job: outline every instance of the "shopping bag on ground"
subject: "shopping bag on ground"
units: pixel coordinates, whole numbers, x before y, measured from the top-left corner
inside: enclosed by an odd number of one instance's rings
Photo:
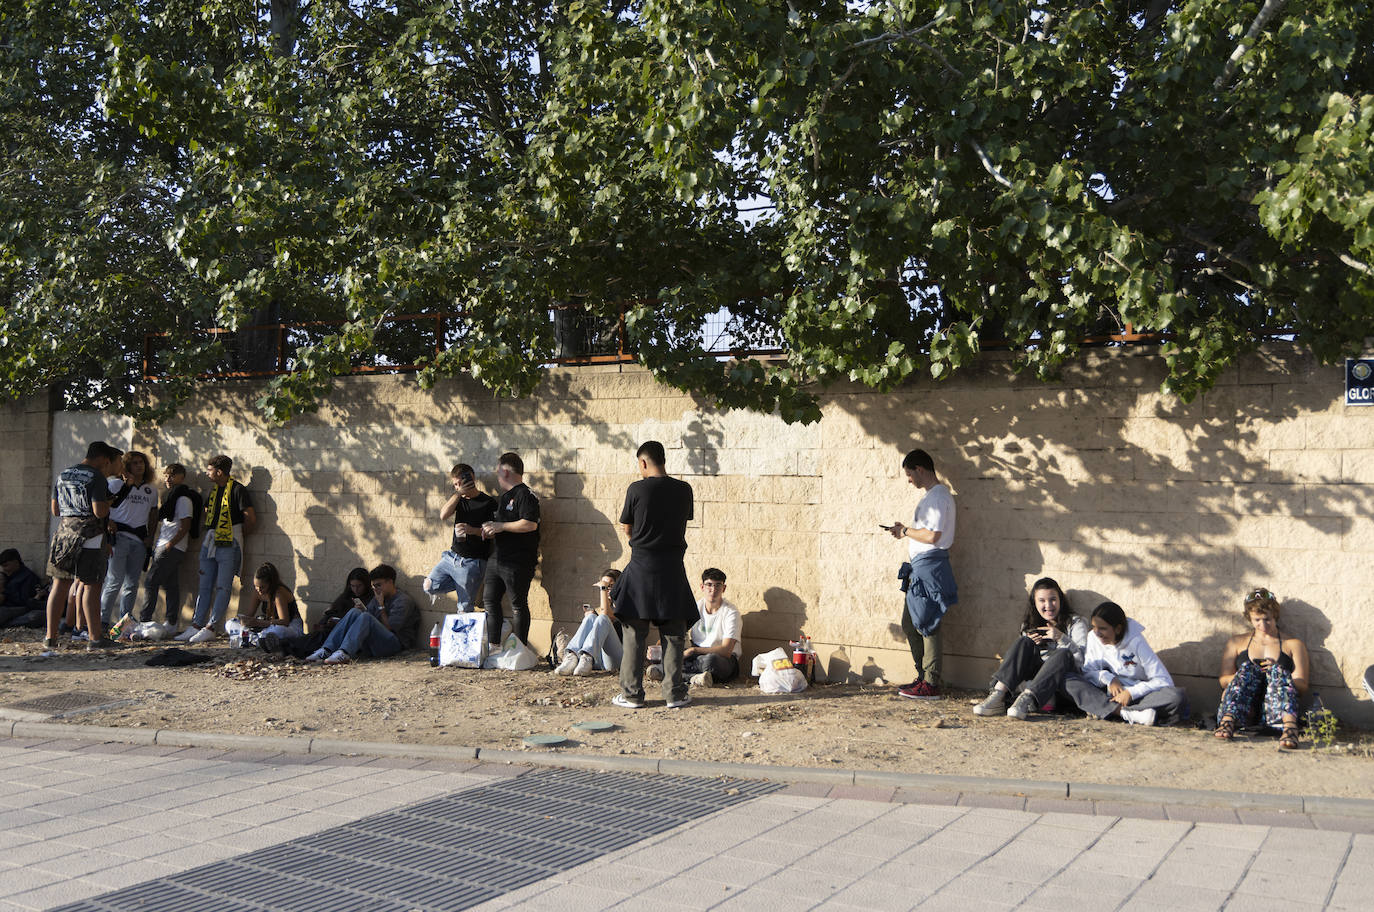
[[[798,693],[807,688],[807,682],[804,675],[792,663],[785,650],[780,648],[755,657],[753,668],[758,672],[760,689],[763,693],[776,694]]]
[[[500,651],[490,654],[482,664],[482,668],[519,671],[528,670],[535,667],[538,662],[538,657],[533,650],[512,633],[506,638]]]
[[[486,655],[487,638],[486,629],[487,615],[481,612],[446,614],[440,631],[439,666],[451,666],[480,668]]]

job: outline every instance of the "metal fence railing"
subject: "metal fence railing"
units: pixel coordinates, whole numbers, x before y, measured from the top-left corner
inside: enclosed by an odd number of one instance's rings
[[[274,376],[296,371],[296,350],[319,343],[344,325],[344,321],[304,321],[252,326],[237,330],[213,328],[202,332],[220,342],[219,359],[200,374],[206,378],[240,378]],[[424,361],[460,343],[467,329],[462,313],[452,313],[399,315],[384,318],[372,352],[355,357],[350,371],[354,374],[415,372]],[[624,310],[613,316],[590,313],[575,305],[549,308],[555,353],[545,366],[634,362],[637,356],[626,338]],[[705,320],[694,337],[670,341],[700,345],[707,355],[721,358],[777,356],[786,352],[785,340],[776,332],[764,330],[725,307]],[[1077,340],[1087,346],[1158,344],[1171,338],[1167,333],[1138,331],[1128,324],[1120,331],[1102,331]],[[144,379],[154,379],[168,374],[166,350],[172,334],[159,332],[145,334],[142,366]],[[980,338],[980,346],[985,350],[1008,349],[1012,345],[990,335]]]

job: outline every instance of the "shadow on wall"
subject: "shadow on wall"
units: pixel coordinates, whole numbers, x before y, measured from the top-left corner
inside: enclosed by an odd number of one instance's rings
[[[950,616],[951,627],[992,627],[1001,632],[962,630],[963,638],[984,643],[1008,637],[1016,626],[1027,580],[1040,575],[1090,577],[1158,636],[1183,641],[1168,649],[1171,672],[1213,677],[1222,636],[1188,639],[1188,628],[1230,626],[1238,594],[1256,584],[1290,592],[1301,584],[1276,577],[1276,569],[1296,566],[1290,548],[1331,549],[1344,561],[1339,542],[1356,517],[1374,512],[1374,488],[1321,481],[1299,465],[1304,444],[1282,439],[1287,419],[1327,410],[1335,393],[1305,379],[1312,360],[1283,350],[1255,356],[1190,405],[1158,393],[1165,365],[1155,352],[1112,351],[1085,355],[1068,384],[1018,381],[1009,364],[991,355],[945,384],[918,383],[921,409],[894,409],[892,397],[863,392],[834,396],[828,401],[857,420],[863,431],[895,454],[925,446],[959,498],[960,536],[953,553],[961,591],[961,607],[979,606]],[[1339,662],[1320,644],[1330,632],[1331,621],[1313,604],[1285,599],[1314,654],[1314,686],[1348,690]],[[1085,617],[1096,603],[1095,594],[1073,597]],[[1295,543],[1293,525],[1306,537]]]
[[[408,377],[344,379],[317,413],[300,417],[278,428],[266,427],[253,405],[260,382],[228,382],[207,388],[199,410],[160,429],[182,449],[195,452],[226,452],[238,462],[268,464],[273,470],[255,466],[249,484],[261,520],[244,573],[249,574],[264,560],[276,562],[301,602],[316,615],[340,592],[349,569],[386,562],[398,568],[398,587],[422,599],[422,581],[449,541],[451,528],[438,520],[438,511],[451,492],[447,472],[456,461],[471,463],[478,471],[480,487],[496,495],[495,464],[501,452],[519,452],[527,463],[526,480],[541,499],[541,552],[553,560],[542,560],[538,582],[548,594],[550,606],[573,602],[567,593],[575,589],[580,605],[599,571],[620,560],[620,545],[610,521],[579,494],[557,496],[554,483],[557,473],[577,471],[576,435],[586,433],[600,443],[633,453],[638,443],[587,416],[584,392],[567,376],[550,376],[531,400],[498,400],[473,381],[445,381],[426,393]],[[452,605],[441,600],[434,611],[425,610],[425,627]]]

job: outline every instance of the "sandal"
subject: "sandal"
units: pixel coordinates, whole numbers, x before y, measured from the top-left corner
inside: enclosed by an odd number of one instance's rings
[[[1278,746],[1280,750],[1294,750],[1298,748],[1299,744],[1299,729],[1296,723],[1287,723],[1283,725],[1282,731],[1278,740]]]
[[[1236,729],[1234,718],[1226,717],[1219,721],[1214,732],[1214,735],[1217,739],[1230,741],[1234,738]]]

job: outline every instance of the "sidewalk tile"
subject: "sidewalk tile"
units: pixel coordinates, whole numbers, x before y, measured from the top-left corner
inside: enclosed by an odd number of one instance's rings
[[[829,797],[833,786],[821,783],[798,782],[790,784],[780,791],[775,793],[774,797],[793,796],[813,798],[824,798]]]
[[[1325,831],[1336,831],[1370,835],[1374,835],[1374,817],[1357,817],[1334,815],[1310,815],[1315,828]]]
[[[1167,816],[1163,806],[1153,804],[1118,801],[1110,801],[1098,800],[1094,802],[1096,814],[1103,816],[1116,816],[1124,819],[1135,818],[1158,820],[1166,820]]]
[[[1289,898],[1293,895],[1290,891],[1284,893],[1284,898],[1280,904],[1274,895],[1265,896],[1257,894],[1238,893],[1232,896],[1225,908],[1225,912],[1273,912],[1278,905],[1286,912],[1323,912],[1325,893],[1322,894],[1322,900],[1318,902],[1308,902]],[[1367,904],[1364,909],[1368,909]]]
[[[888,788],[868,786],[836,785],[831,788],[829,797],[853,800],[888,803],[892,801],[897,788]]]
[[[1253,826],[1262,826],[1281,827],[1299,829],[1315,829],[1310,817],[1305,814],[1275,810],[1253,809],[1242,808],[1236,811],[1242,823]]]
[[[1221,847],[1253,851],[1257,851],[1270,833],[1266,828],[1240,825],[1197,823],[1180,842],[1183,846]]]
[[[1025,810],[1027,799],[1023,796],[975,793],[971,792],[965,792],[960,794],[957,802],[958,806],[985,809],[1000,809],[1020,811]]]
[[[900,787],[895,790],[891,800],[896,803],[915,804],[937,806],[947,805],[952,806],[958,804],[960,795],[956,792]]]
[[[1060,814],[1091,815],[1095,814],[1095,809],[1091,801],[1055,798],[1027,797],[1025,811],[1042,814],[1056,813]]]
[[[1279,851],[1295,856],[1327,856],[1333,853],[1344,853],[1351,846],[1353,837],[1349,834],[1329,831],[1305,832],[1288,829],[1275,829],[1270,831],[1260,850],[1264,852]]]
[[[1234,890],[1238,896],[1242,894],[1257,896],[1313,897],[1319,902],[1323,902],[1335,883],[1335,877],[1308,876],[1291,870],[1265,870],[1254,865]]]
[[[611,889],[583,884],[575,885],[561,884],[522,902],[522,908],[544,912],[596,912],[613,907],[627,898],[627,894]]]
[[[907,869],[904,880],[877,880],[871,877],[861,879],[834,894],[833,901],[877,912],[904,912],[925,899],[934,891],[935,887],[925,883],[919,872]]]
[[[959,876],[943,886],[937,893],[941,896],[960,896],[976,901],[999,902],[1015,906],[1037,889],[1039,883],[1030,883],[998,876],[991,876],[981,873],[981,866]]]
[[[1229,889],[1194,885],[1162,881],[1157,878],[1143,884],[1130,898],[1132,903],[1143,902],[1149,905],[1154,912],[1164,909],[1180,912],[1215,912],[1224,908],[1231,894]]]
[[[1170,820],[1189,822],[1199,822],[1233,824],[1239,823],[1239,818],[1235,810],[1230,808],[1217,808],[1197,806],[1166,806],[1166,814]]]
[[[1225,864],[1220,861],[1208,862],[1197,862],[1185,860],[1177,860],[1172,855],[1162,862],[1153,875],[1152,880],[1180,885],[1186,887],[1213,888],[1229,891],[1234,889],[1246,872],[1246,864]]]

